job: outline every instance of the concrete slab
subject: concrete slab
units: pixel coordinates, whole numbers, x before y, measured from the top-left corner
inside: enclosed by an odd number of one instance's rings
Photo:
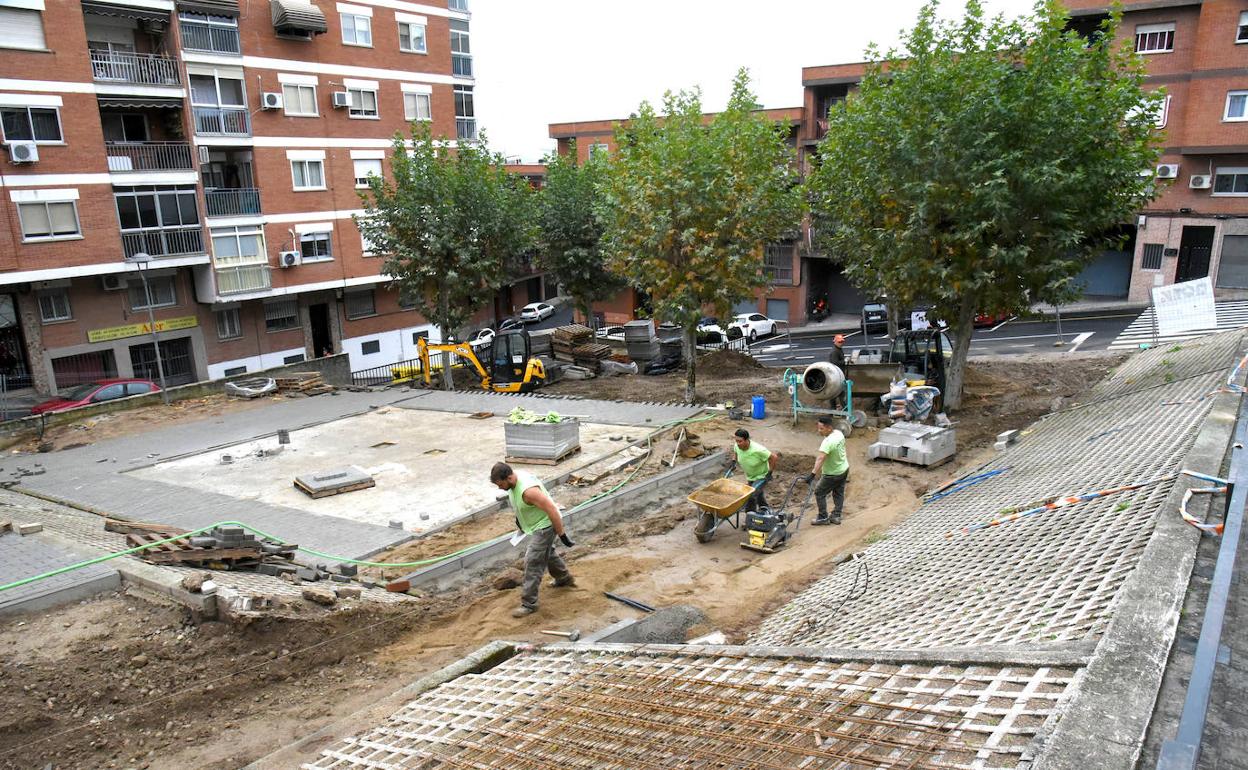
[[[465,413],[383,408],[372,412],[291,432],[290,443],[277,455],[266,452],[277,447],[277,438],[267,437],[131,471],[128,477],[178,486],[384,527],[398,520],[405,531],[422,534],[494,501],[501,493],[487,481],[489,468],[504,457],[504,421],[502,415],[484,420],[469,419]],[[647,428],[581,422],[580,431],[582,452],[557,465],[526,466],[543,479],[553,479],[567,470],[619,450],[623,443],[646,436]],[[376,487],[314,499],[291,485],[294,478],[318,473],[351,463],[375,479]],[[230,464],[221,463],[224,453],[232,457]]]

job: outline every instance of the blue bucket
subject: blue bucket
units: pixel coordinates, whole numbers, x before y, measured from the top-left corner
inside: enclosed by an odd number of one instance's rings
[[[754,419],[761,420],[765,418],[765,398],[762,396],[754,396],[752,399],[752,418]]]

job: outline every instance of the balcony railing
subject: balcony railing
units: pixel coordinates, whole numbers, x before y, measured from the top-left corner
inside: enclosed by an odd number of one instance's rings
[[[195,169],[190,144],[185,142],[111,142],[106,144],[109,171],[114,172],[181,171]]]
[[[266,290],[271,288],[271,268],[266,264],[215,267],[216,286],[218,294],[223,296],[237,293]]]
[[[239,34],[237,28],[201,24],[182,20],[180,23],[182,48],[186,50],[200,51],[224,54],[240,54],[241,50]]]
[[[207,216],[214,217],[257,215],[261,213],[259,189],[247,188],[237,189],[223,189],[207,190],[205,193]]]
[[[177,65],[173,58],[157,54],[92,51],[91,56],[94,80],[102,82],[115,82],[163,86],[179,86],[180,82]]]
[[[146,253],[155,257],[184,255],[205,253],[202,228],[196,225],[183,227],[153,228],[149,229],[122,231],[123,248],[126,258],[138,253]]]
[[[193,110],[195,122],[195,132],[200,135],[243,136],[247,137],[251,136],[251,130],[248,111],[245,107],[203,107],[195,106]]]

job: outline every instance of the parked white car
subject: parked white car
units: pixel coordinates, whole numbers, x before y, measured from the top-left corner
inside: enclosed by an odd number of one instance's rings
[[[489,344],[495,336],[495,332],[489,328],[484,328],[477,331],[468,337],[467,341],[471,347],[475,348],[482,347]]]
[[[758,313],[736,315],[729,327],[729,331],[736,329],[741,335],[753,341],[759,337],[774,334],[776,330],[776,321]]]
[[[520,314],[522,320],[527,323],[532,322],[538,322],[547,318],[555,313],[555,309],[551,304],[540,303],[531,303],[523,307]]]

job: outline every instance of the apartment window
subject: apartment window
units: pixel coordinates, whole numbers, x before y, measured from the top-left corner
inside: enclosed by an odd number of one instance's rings
[[[131,279],[128,284],[128,290],[130,306],[133,311],[146,310],[149,306],[148,295],[150,291],[150,307],[154,309],[178,305],[174,278],[170,276],[147,276],[146,287],[142,280]]]
[[[402,52],[427,53],[426,36],[426,25],[414,22],[398,22],[399,34],[399,47]]]
[[[1136,43],[1135,48],[1136,52],[1145,54],[1171,52],[1173,47],[1175,24],[1172,22],[1159,24],[1137,25],[1136,30]]]
[[[403,94],[404,102],[405,119],[409,121],[420,120],[431,120],[431,95],[426,93],[418,93],[406,92]]]
[[[294,190],[325,190],[323,164],[323,160],[292,160],[291,165]]]
[[[361,240],[361,244],[362,256],[368,257],[376,255],[376,246],[371,242],[366,234],[362,231],[360,232]]]
[[[371,340],[361,343],[361,355],[368,355],[380,353],[381,346],[379,340]]]
[[[1248,235],[1224,235],[1217,270],[1217,286],[1221,288],[1228,288],[1241,289],[1248,288]]]
[[[1237,29],[1236,38],[1236,43],[1248,43],[1248,10],[1240,13]]]
[[[284,111],[286,115],[299,116],[319,116],[316,99],[316,87],[312,85],[290,84],[283,84],[283,93]]]
[[[46,50],[46,45],[41,10],[5,7],[0,9],[0,48],[32,50]]]
[[[72,320],[72,315],[68,293],[65,289],[42,291],[38,297],[41,320],[44,324]]]
[[[304,354],[292,354],[294,355],[287,356],[283,358],[283,364],[288,365],[301,363],[307,360]]]
[[[115,199],[122,231],[151,229],[186,228],[199,225],[199,215],[194,187],[154,186],[115,188]],[[199,241],[199,230],[195,229],[195,238]]]
[[[427,342],[429,338],[429,331],[417,331],[412,333],[412,345],[418,345],[420,339],[425,339]]]
[[[350,97],[349,118],[378,118],[377,92],[373,90],[348,88],[348,93]]]
[[[457,86],[454,89],[457,132],[457,139],[475,140],[477,136],[472,86]]]
[[[302,262],[316,262],[332,260],[331,234],[327,232],[307,232],[300,235],[299,243]]]
[[[244,364],[244,366],[235,367],[224,370],[223,375],[226,377],[231,377],[247,373],[247,368]]]
[[[1145,243],[1143,249],[1141,268],[1149,270],[1160,270],[1162,265],[1162,260],[1164,252],[1164,244]]]
[[[468,12],[468,0],[448,0],[448,9],[464,12]]]
[[[1248,91],[1229,91],[1227,97],[1224,114],[1224,121],[1241,121],[1248,120]]]
[[[588,145],[588,156],[592,157],[599,154],[607,154],[609,150],[608,144],[603,143],[596,143]]]
[[[242,336],[240,312],[238,308],[230,308],[215,312],[218,340],[226,340],[238,338]]]
[[[0,110],[0,124],[6,141],[34,141],[40,143],[58,143],[63,141],[58,108],[18,107],[6,107]]]
[[[239,78],[214,75],[190,74],[189,79],[195,132],[201,134],[212,134],[249,136],[251,131],[244,82]]]
[[[353,159],[354,168],[355,186],[358,188],[367,188],[369,185],[368,177],[371,175],[381,178],[382,174],[382,163],[381,159]]]
[[[1248,168],[1242,167],[1238,168],[1216,168],[1212,195],[1238,196],[1248,195]]]
[[[791,246],[784,244],[768,244],[765,248],[765,256],[764,267],[770,281],[776,284],[793,284],[793,255]]]
[[[1168,113],[1172,95],[1166,94],[1156,108],[1154,116],[1154,126],[1157,128],[1165,128],[1168,121]]]
[[[275,332],[299,328],[298,307],[297,299],[286,299],[264,304],[266,332]]]
[[[75,238],[81,234],[76,208],[76,203],[72,201],[17,203],[24,241],[49,240]]]
[[[262,227],[258,225],[245,225],[233,227],[212,228],[211,233],[214,262],[218,268],[247,264],[267,264],[268,260]]]
[[[345,296],[346,315],[347,319],[356,319],[376,315],[374,290],[370,290],[348,292]]]
[[[449,21],[450,29],[450,40],[452,56],[452,71],[455,76],[472,77],[472,61],[469,38],[469,24],[465,21],[453,19]]]
[[[342,13],[340,18],[343,42],[346,45],[372,47],[371,24],[371,18],[365,15],[349,13]]]
[[[213,15],[188,12],[180,12],[179,17],[179,25],[181,33],[181,44],[183,49],[228,54],[237,54],[241,53],[237,19],[231,16]]]

